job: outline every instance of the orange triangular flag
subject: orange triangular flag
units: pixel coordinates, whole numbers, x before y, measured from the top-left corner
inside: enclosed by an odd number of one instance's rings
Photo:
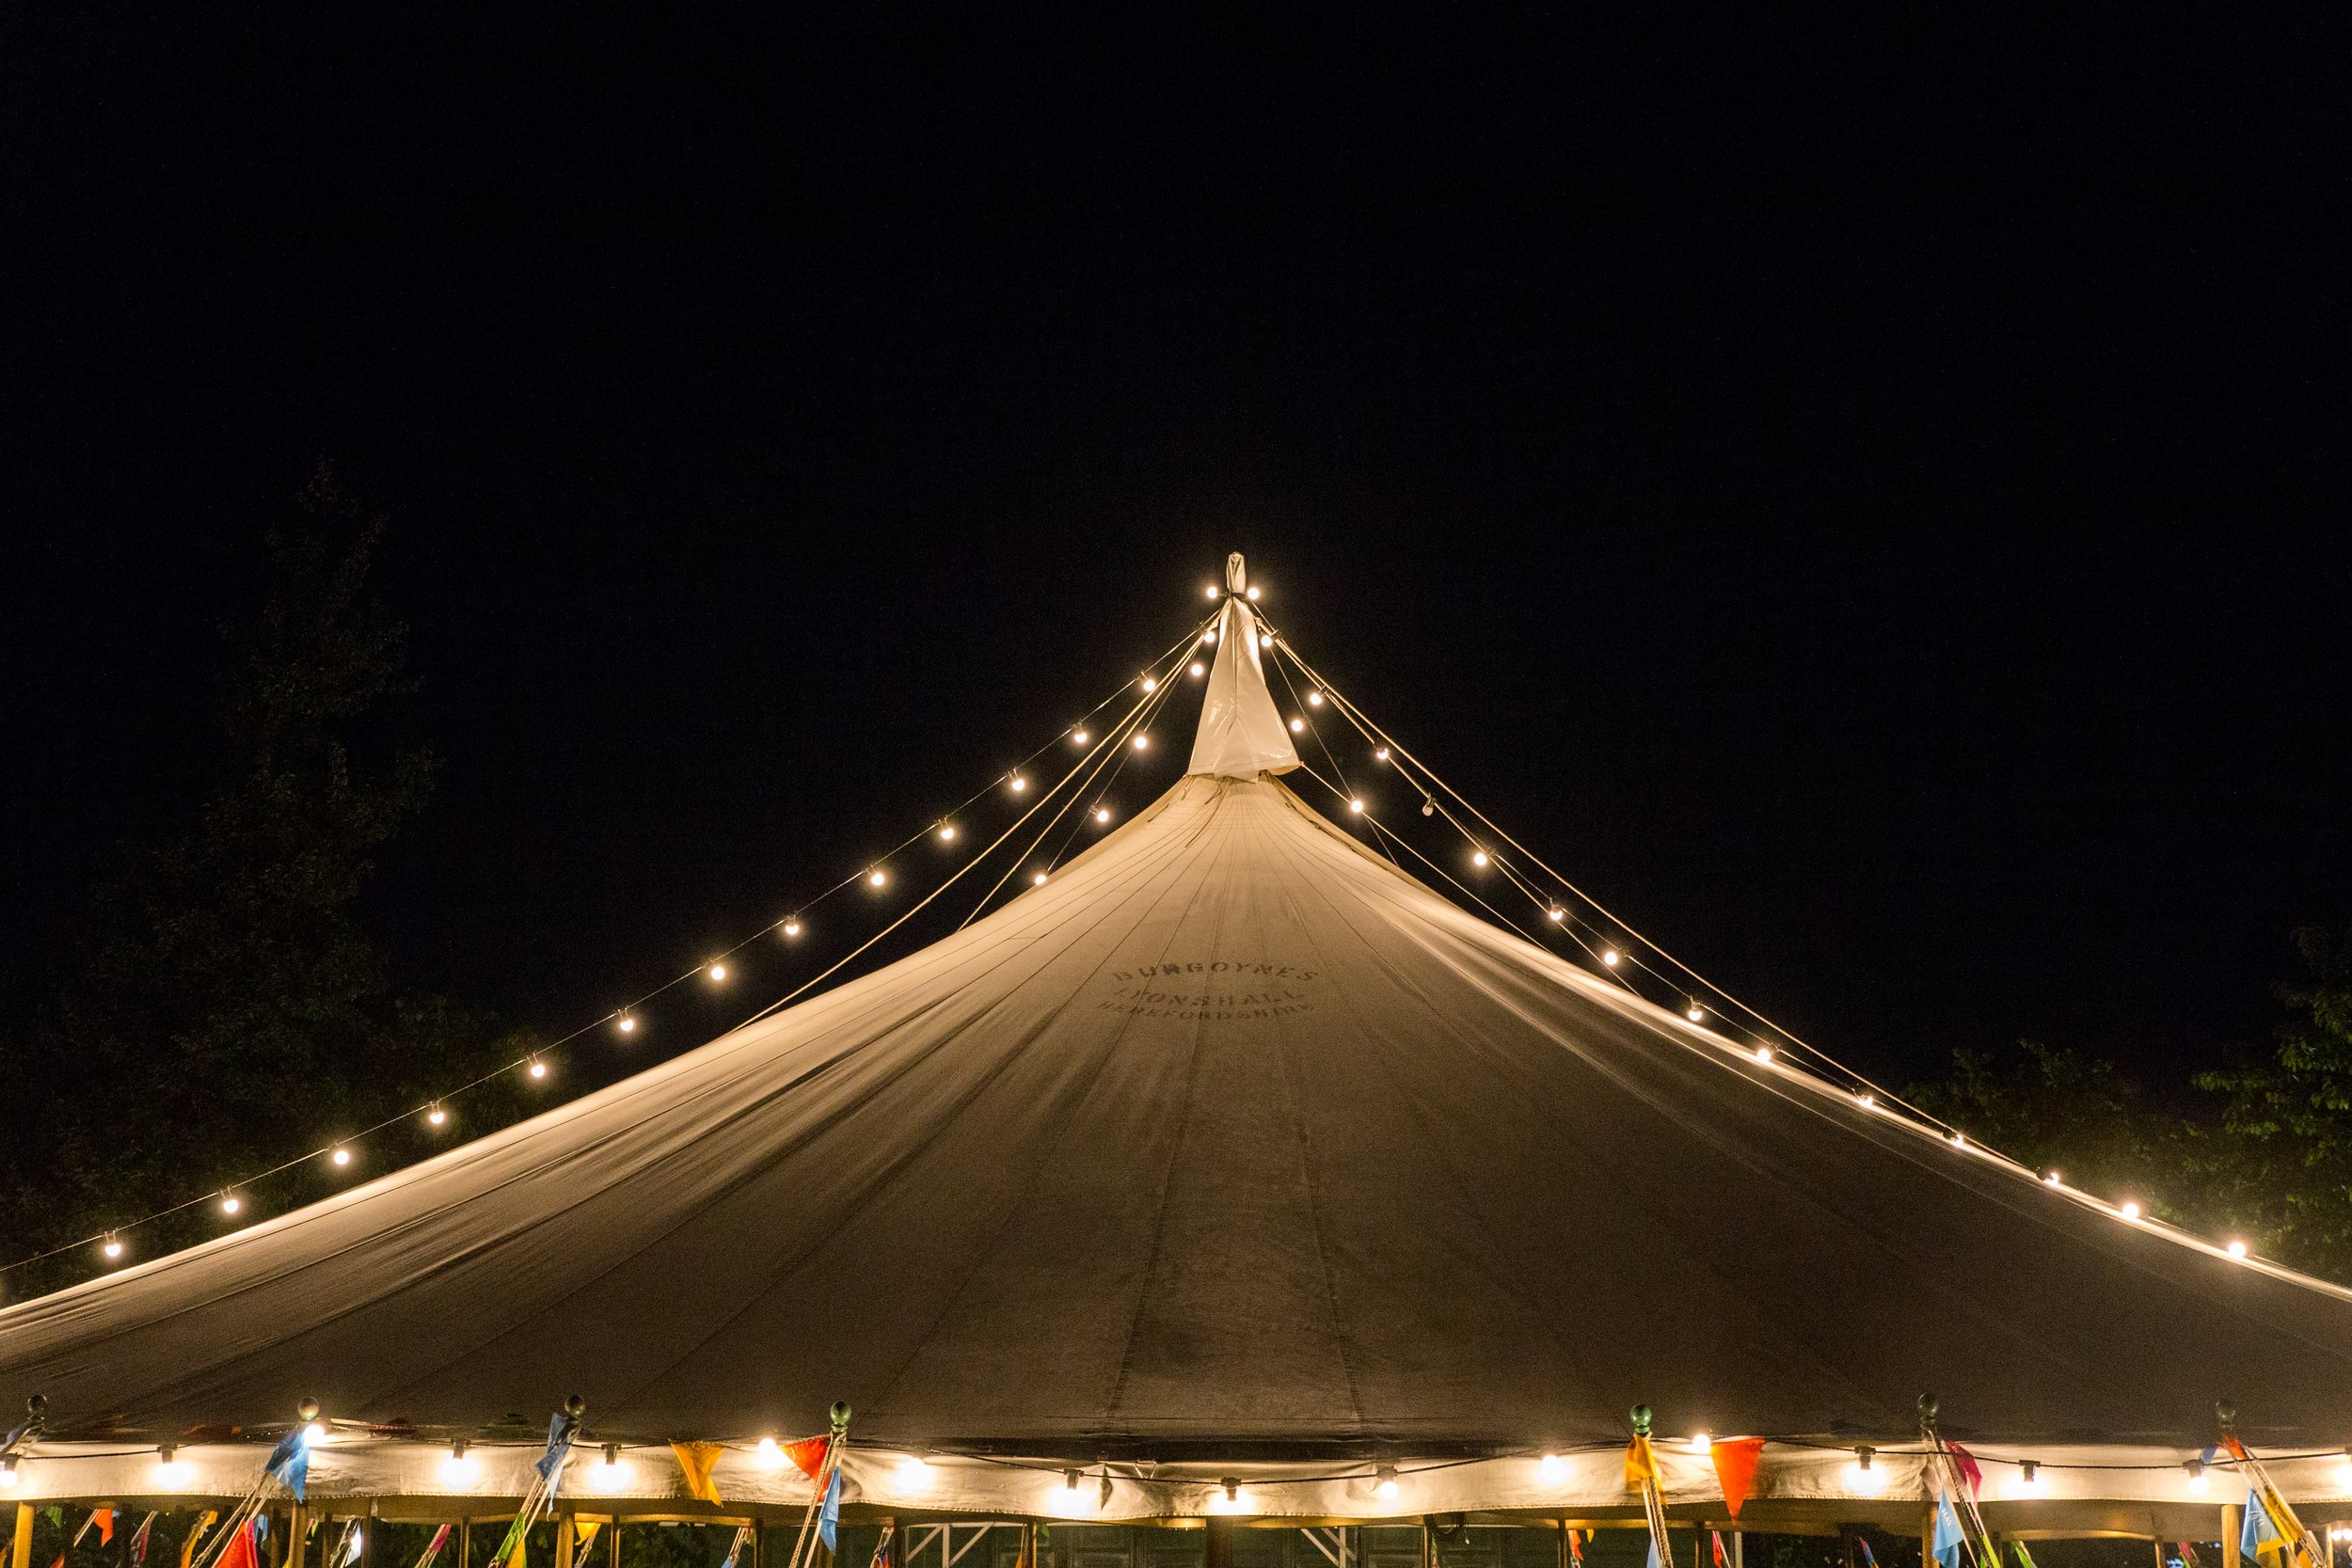
[[[1736,1519],[1751,1490],[1764,1441],[1759,1438],[1743,1438],[1712,1442],[1710,1454],[1726,1506],[1732,1518]]]
[[[691,1497],[716,1506],[723,1505],[723,1500],[715,1486],[712,1470],[724,1450],[721,1444],[707,1442],[673,1442],[671,1446],[684,1477],[688,1492]]]
[[[258,1568],[257,1557],[254,1544],[252,1525],[248,1523],[236,1530],[217,1564],[217,1568]]]
[[[111,1543],[114,1526],[114,1514],[111,1508],[93,1511],[92,1521],[99,1533],[102,1545]]]
[[[814,1481],[820,1477],[830,1441],[828,1436],[816,1436],[799,1440],[784,1445],[784,1452]]]
[[[1635,1435],[1629,1443],[1625,1457],[1625,1478],[1629,1490],[1640,1490],[1645,1482],[1658,1484],[1660,1474],[1650,1439],[1644,1435]]]

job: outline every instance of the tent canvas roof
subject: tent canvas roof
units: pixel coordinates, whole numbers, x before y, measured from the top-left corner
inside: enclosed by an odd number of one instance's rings
[[[2203,1441],[2217,1396],[2238,1402],[2249,1438],[2337,1444],[2352,1397],[2352,1304],[2344,1294],[2140,1227],[1709,1033],[1464,911],[1373,854],[1257,765],[1226,772],[1214,750],[1157,801],[1042,885],[937,944],[573,1103],[307,1209],[0,1314],[4,1386],[50,1397],[53,1435],[278,1423],[307,1394],[341,1417],[460,1430],[583,1392],[602,1430],[669,1438],[818,1430],[838,1398],[876,1440],[1095,1454],[1111,1445],[1521,1444],[1616,1434],[1635,1400],[1712,1432],[1903,1433],[1931,1387],[1956,1430],[2108,1441]]]

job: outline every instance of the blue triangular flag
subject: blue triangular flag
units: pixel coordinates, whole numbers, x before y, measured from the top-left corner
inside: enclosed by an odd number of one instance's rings
[[[2262,1545],[2282,1540],[2258,1490],[2250,1485],[2245,1506],[2239,1551],[2242,1558],[2258,1562]]]
[[[1964,1543],[1964,1536],[1948,1494],[1939,1490],[1932,1543],[1932,1555],[1943,1568],[1961,1568]]]
[[[835,1550],[835,1545],[841,1490],[841,1472],[837,1463],[832,1470],[819,1516],[818,1528],[820,1540],[829,1552]]]
[[[271,1452],[265,1465],[265,1476],[284,1481],[297,1503],[306,1500],[307,1469],[310,1453],[307,1427],[296,1427],[280,1439]]]
[[[578,1431],[578,1419],[567,1411],[560,1409],[550,1418],[546,1451],[533,1467],[543,1480],[552,1484],[557,1471],[561,1467]]]

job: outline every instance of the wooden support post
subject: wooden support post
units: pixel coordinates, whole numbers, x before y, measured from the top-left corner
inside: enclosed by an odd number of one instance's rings
[[[2242,1560],[2240,1553],[2241,1510],[2237,1504],[2223,1504],[2220,1511],[2221,1518],[2220,1558],[2223,1568],[2240,1568]]]
[[[12,1568],[29,1568],[32,1546],[32,1535],[36,1511],[31,1504],[20,1502],[15,1511],[11,1560]]]
[[[575,1554],[577,1527],[574,1513],[566,1509],[558,1515],[556,1533],[554,1568],[572,1568]]]
[[[1936,1506],[1931,1501],[1924,1506],[1920,1529],[1920,1546],[1922,1557],[1922,1568],[1928,1568],[1934,1560],[1933,1544],[1936,1522]]]
[[[609,1568],[620,1568],[622,1518],[616,1511],[607,1526],[609,1537],[608,1557]],[[754,1543],[756,1551],[761,1532],[755,1528]]]
[[[307,1538],[310,1521],[309,1511],[302,1503],[297,1502],[292,1505],[289,1511],[284,1561],[288,1568],[304,1568],[307,1553]]]
[[[1742,1531],[1735,1528],[1732,1533],[1732,1538],[1730,1553],[1731,1568],[1744,1568],[1744,1536]]]
[[[372,1503],[370,1516],[360,1521],[358,1568],[374,1568],[375,1522],[373,1516],[373,1507]]]
[[[1572,1556],[1569,1538],[1569,1526],[1565,1519],[1558,1522],[1556,1547],[1556,1568],[1572,1568]]]
[[[1233,1568],[1233,1524],[1230,1519],[1212,1516],[1205,1521],[1204,1546],[1204,1568]]]

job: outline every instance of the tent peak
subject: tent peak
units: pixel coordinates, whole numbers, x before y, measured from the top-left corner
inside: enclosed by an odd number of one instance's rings
[[[1237,550],[1227,557],[1225,595],[1214,633],[1216,650],[1187,773],[1240,778],[1291,771],[1301,765],[1267,688],[1262,662],[1260,626],[1250,607],[1245,557]]]

